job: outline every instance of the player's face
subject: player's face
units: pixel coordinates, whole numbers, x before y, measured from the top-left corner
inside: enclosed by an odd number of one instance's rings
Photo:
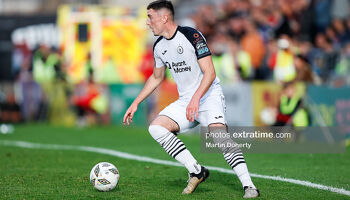
[[[150,28],[155,36],[161,35],[160,34],[162,30],[162,26],[163,24],[161,19],[161,15],[156,11],[152,9],[148,9],[147,12],[148,18],[146,23]]]

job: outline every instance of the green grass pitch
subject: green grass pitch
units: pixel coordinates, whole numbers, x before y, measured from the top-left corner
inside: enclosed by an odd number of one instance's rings
[[[30,149],[0,145],[0,199],[242,199],[243,191],[238,179],[235,175],[212,171],[209,179],[198,187],[195,193],[186,196],[180,195],[188,180],[186,168],[161,165],[125,159],[96,153],[68,150],[56,150]],[[108,126],[104,127],[74,128],[53,127],[45,124],[27,124],[15,126],[15,134],[0,135],[0,140],[9,140],[24,141],[45,144],[79,145],[106,148],[159,159],[174,161],[152,138],[148,133],[146,128],[128,127],[130,128]],[[245,154],[246,160],[250,173],[277,176],[302,180],[334,187],[350,190],[350,158],[349,147],[344,154]],[[289,183],[257,178],[252,179],[261,192],[261,199],[350,199],[349,196]],[[109,192],[99,192],[92,187],[89,182],[89,174],[92,167],[97,163],[103,161],[110,162],[117,166],[121,176],[120,181],[116,189]],[[199,135],[179,135],[182,141],[202,165],[215,166],[230,169],[221,154],[200,154]]]

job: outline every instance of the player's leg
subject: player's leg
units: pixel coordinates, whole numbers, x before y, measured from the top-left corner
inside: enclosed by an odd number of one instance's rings
[[[225,116],[225,101],[223,95],[213,95],[208,97],[204,103],[200,107],[199,122],[204,126],[208,126],[210,132],[216,132],[227,133],[227,128]],[[220,150],[223,152],[224,157],[227,162],[235,172],[239,179],[242,184],[243,188],[245,192],[244,198],[253,198],[259,196],[259,192],[254,185],[249,174],[242,151],[238,148],[232,148],[226,149],[224,148]],[[227,142],[226,139],[214,138],[215,143],[226,143],[228,142],[233,143],[235,142],[231,140]]]
[[[164,149],[167,153],[181,163],[188,169],[189,173],[199,173],[201,167],[185,146],[184,143],[172,132],[179,132],[179,127],[175,121],[166,116],[158,116],[151,124],[149,127],[149,131],[151,135]]]
[[[186,118],[186,107],[180,102],[174,102],[174,103],[165,108],[159,115],[151,124],[149,128],[149,131],[153,138],[164,148],[166,152],[174,158],[181,163],[188,169],[190,177],[187,187],[184,189],[183,193],[186,194],[192,193],[196,188],[200,182],[204,181],[209,175],[209,171],[205,168],[199,165],[196,160],[182,142],[174,133],[179,132],[184,132],[195,125],[195,124],[189,122]]]
[[[218,143],[224,144],[231,143],[230,147],[222,147],[221,150],[223,153],[224,157],[226,161],[234,171],[237,176],[239,179],[245,192],[244,198],[254,198],[260,196],[259,191],[255,186],[252,181],[245,161],[243,154],[240,148],[236,147],[235,142],[230,139],[229,140],[231,141],[227,141],[227,139],[223,139],[217,138],[213,140],[215,141],[213,142]],[[225,124],[219,123],[212,123],[207,127],[209,127],[209,131],[212,133],[227,133],[227,127]]]

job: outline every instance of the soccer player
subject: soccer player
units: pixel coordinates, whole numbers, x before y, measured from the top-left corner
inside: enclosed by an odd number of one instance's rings
[[[147,8],[148,19],[147,24],[150,28],[155,36],[160,36],[154,44],[153,51],[155,63],[153,73],[146,82],[143,89],[125,113],[123,121],[124,125],[131,123],[139,104],[152,93],[159,84],[163,81],[166,68],[171,72],[172,76],[176,83],[179,95],[179,99],[172,103],[159,113],[158,117],[153,121],[149,127],[149,131],[152,137],[164,148],[167,153],[185,166],[189,172],[189,178],[187,187],[183,190],[183,194],[189,194],[195,191],[198,185],[206,179],[209,175],[209,170],[200,165],[185,146],[183,142],[176,136],[176,133],[182,133],[199,124],[203,126],[208,126],[210,130],[217,129],[226,130],[225,109],[225,105],[223,93],[214,69],[211,57],[211,53],[203,36],[200,32],[192,28],[178,26],[174,21],[174,9],[171,1],[162,0],[158,0],[149,4]],[[236,173],[243,186],[245,193],[244,198],[253,198],[259,196],[259,192],[252,182],[241,149],[232,153],[224,152],[224,156],[226,160]]]

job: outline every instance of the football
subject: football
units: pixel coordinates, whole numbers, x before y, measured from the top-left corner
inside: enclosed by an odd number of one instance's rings
[[[90,181],[91,183],[94,187],[95,188],[100,191],[109,191],[114,189],[117,185],[120,177],[118,169],[112,164],[107,162],[100,162],[93,167],[90,173]]]

